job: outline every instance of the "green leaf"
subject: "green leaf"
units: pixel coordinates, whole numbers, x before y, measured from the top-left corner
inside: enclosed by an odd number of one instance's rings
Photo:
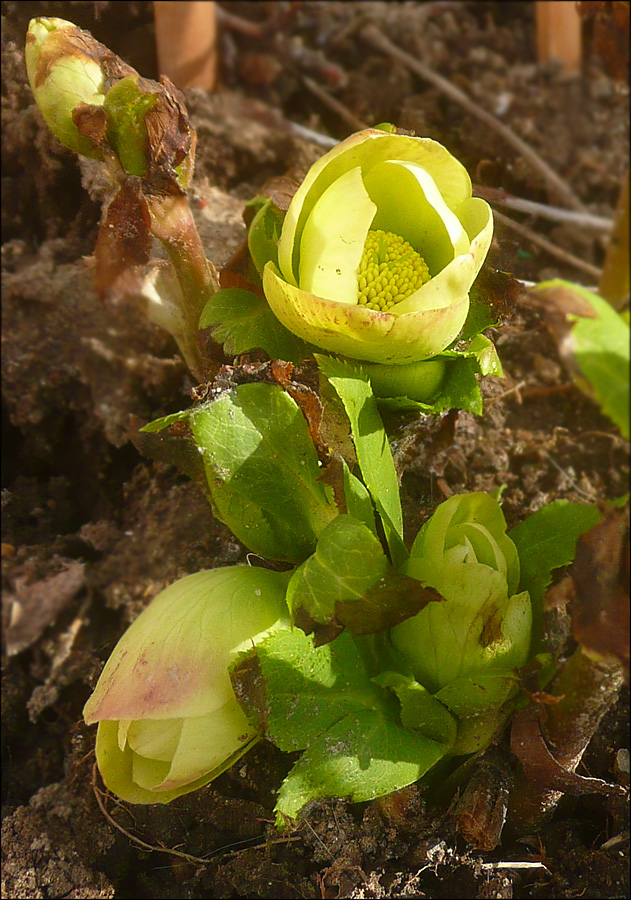
[[[548,326],[557,340],[560,355],[582,391],[596,400],[604,413],[616,424],[625,438],[629,439],[629,325],[606,300],[578,285],[558,279],[538,284],[531,292],[531,296],[541,307]]]
[[[281,232],[284,215],[275,205],[271,199],[260,197],[261,202],[248,230],[248,246],[252,260],[260,277],[267,262],[271,261],[278,267],[278,242]],[[253,205],[252,200],[249,205]]]
[[[351,472],[345,460],[342,458],[344,492],[348,514],[365,525],[376,535],[377,531],[373,505],[370,495],[364,484],[355,476]]]
[[[368,527],[348,515],[340,515],[327,526],[320,536],[315,553],[295,571],[289,584],[287,602],[295,623],[308,634],[314,633],[317,645],[333,639],[342,626],[349,627],[354,634],[366,634],[387,629],[414,615],[428,603],[437,599],[436,593],[427,590],[416,580],[397,573],[389,562],[378,539]]]
[[[320,469],[315,449],[309,435],[307,423],[293,399],[279,387],[261,383],[242,385],[206,405],[191,411],[190,424],[193,435],[203,457],[210,493],[222,519],[245,545],[266,558],[300,563],[314,551],[318,535],[336,514],[330,493],[319,480]]]
[[[445,755],[445,747],[419,733],[403,727],[380,709],[347,715],[312,742],[286,778],[281,788],[275,809],[277,828],[282,829],[288,819],[295,819],[308,802],[325,797],[348,797],[354,802],[368,801],[400,789],[418,780]]]
[[[225,353],[229,356],[235,356],[257,348],[264,350],[271,359],[279,359],[296,363],[311,355],[306,343],[294,335],[279,322],[264,297],[243,289],[228,288],[217,291],[207,303],[200,317],[199,328],[210,328],[215,341],[223,344]]]
[[[170,414],[151,421],[138,430],[145,433],[156,433],[164,430],[176,422],[180,421],[184,421],[188,419],[191,413],[191,409],[185,410]]]
[[[629,327],[622,318],[607,302],[585,290],[575,287],[576,291],[589,298],[599,318],[578,318],[572,330],[573,352],[578,367],[591,386],[596,399],[604,413],[613,421],[625,438],[629,440],[629,336]]]
[[[386,433],[369,382],[358,367],[344,361],[317,353],[316,358],[321,372],[333,386],[343,404],[350,421],[357,457],[364,481],[372,497],[383,524],[393,563],[398,567],[404,562],[407,555],[403,541],[403,527],[398,480]]]
[[[557,500],[532,514],[511,530],[509,536],[517,547],[521,566],[520,589],[529,591],[533,610],[533,652],[539,652],[543,634],[543,602],[545,593],[551,582],[553,569],[571,564],[574,558],[578,537],[598,522],[602,515],[596,506],[577,503],[564,500]]]
[[[413,678],[395,671],[388,671],[380,674],[373,680],[381,686],[393,689],[401,705],[401,720],[404,727],[414,729],[448,748],[452,746],[456,738],[457,724],[454,718],[441,702],[434,697],[419,683]]]
[[[445,754],[444,746],[400,725],[396,701],[371,681],[352,637],[345,632],[333,642],[316,649],[300,630],[274,632],[256,647],[266,688],[268,713],[267,737],[283,750],[307,750],[283,783],[276,808],[278,825],[282,828],[285,818],[296,818],[307,802],[324,797],[350,797],[356,801],[372,799],[415,782]]]

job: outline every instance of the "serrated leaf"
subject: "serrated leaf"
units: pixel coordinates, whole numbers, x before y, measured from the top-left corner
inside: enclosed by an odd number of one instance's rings
[[[237,288],[225,288],[215,293],[205,306],[200,319],[199,328],[210,328],[214,340],[223,345],[225,353],[229,356],[234,356],[256,349],[262,349],[271,358],[297,363],[311,355],[306,343],[294,335],[280,323],[270,308],[265,298],[250,291]]]
[[[267,737],[283,750],[307,750],[283,783],[276,808],[278,826],[282,827],[285,817],[295,818],[309,801],[323,797],[350,797],[354,800],[365,800],[380,796],[416,781],[445,754],[444,746],[400,725],[396,700],[372,683],[353,638],[344,633],[332,643],[316,649],[300,629],[277,631],[258,644],[256,651],[266,685],[267,707]]]
[[[369,589],[384,578],[389,564],[379,540],[367,527],[348,515],[339,515],[322,532],[314,554],[295,571],[288,586],[287,602],[294,621],[309,634],[320,624],[328,624],[335,616],[336,604],[340,601],[361,601]]]
[[[407,554],[403,541],[403,525],[398,480],[388,440],[370,384],[359,368],[347,362],[320,354],[315,354],[318,365],[323,375],[328,379],[341,399],[349,419],[358,460],[364,481],[372,497],[382,521],[393,563],[398,567],[405,561]]]
[[[194,438],[202,454],[210,493],[222,519],[245,545],[266,558],[300,563],[314,551],[318,535],[336,514],[330,493],[319,480],[320,468],[305,420],[293,399],[279,387],[262,383],[253,383],[240,386],[206,405],[192,410],[189,422]]]
[[[283,782],[275,809],[277,827],[282,830],[288,819],[295,819],[308,802],[325,797],[346,797],[355,802],[371,800],[400,789],[418,780],[445,755],[445,747],[417,732],[407,729],[379,710],[350,713],[313,741]]]
[[[533,612],[533,652],[538,652],[543,630],[543,601],[545,593],[551,582],[553,569],[571,564],[574,559],[578,537],[598,522],[602,515],[596,506],[577,503],[564,500],[557,500],[532,514],[511,530],[509,536],[517,548],[521,567],[520,590],[530,592]]]

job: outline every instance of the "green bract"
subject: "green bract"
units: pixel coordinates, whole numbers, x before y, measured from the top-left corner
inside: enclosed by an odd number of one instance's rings
[[[95,690],[83,710],[86,724],[99,723],[96,747],[97,762],[106,786],[124,800],[137,803],[166,803],[209,782],[242,755],[260,736],[237,703],[228,674],[228,665],[238,653],[250,647],[282,622],[287,577],[259,568],[232,567],[200,572],[177,581],[157,596],[122,637],[105,666]]]
[[[290,330],[315,346],[360,360],[399,365],[421,361],[440,353],[458,336],[469,311],[469,291],[489,248],[493,230],[491,210],[483,200],[472,197],[471,181],[464,167],[441,145],[429,139],[405,136],[369,129],[350,136],[313,165],[292,200],[284,220],[278,248],[278,267],[271,261],[264,268],[263,281],[266,298],[277,317]]]
[[[515,546],[506,533],[506,524],[499,503],[488,494],[477,492],[452,497],[441,505],[417,535],[406,569],[407,574],[436,589],[445,600],[430,604],[418,614],[392,629],[392,642],[405,656],[417,680],[458,716],[470,716],[498,708],[514,690],[516,679],[515,669],[525,664],[529,656],[532,616],[529,592],[516,593],[519,585],[519,560]]]

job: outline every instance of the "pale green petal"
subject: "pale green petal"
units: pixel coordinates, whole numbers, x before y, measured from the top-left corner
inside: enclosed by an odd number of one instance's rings
[[[267,301],[278,319],[290,330],[307,341],[323,349],[348,356],[354,359],[400,365],[420,361],[435,355],[447,347],[459,333],[468,314],[469,302],[466,293],[446,309],[430,309],[397,316],[372,310],[365,307],[340,304],[305,292],[289,284],[278,275],[273,264],[269,264],[264,269],[263,284]]]
[[[480,198],[471,198],[463,202],[456,210],[456,214],[466,230],[471,242],[470,251],[473,255],[474,261],[473,269],[475,279],[485,259],[492,240],[494,223],[491,209],[487,203]]]
[[[134,622],[120,640],[106,664],[95,690],[83,710],[87,725],[105,719],[170,719],[201,715],[221,706],[232,696],[227,670],[232,651],[245,640],[254,638],[280,618],[284,602],[285,582],[277,573],[245,566],[221,568],[197,573],[176,582],[158,595]]]
[[[447,547],[453,546],[465,539],[473,547],[475,560],[505,574],[507,566],[506,560],[498,544],[488,529],[479,523],[465,522],[451,528],[447,543]]]
[[[117,743],[118,721],[104,721],[99,723],[96,744],[96,756],[98,767],[106,787],[120,798],[128,802],[137,804],[168,803],[180,795],[193,791],[207,783],[220,772],[207,773],[198,779],[171,791],[159,791],[147,790],[134,781],[132,776],[134,755],[128,745],[121,752]],[[168,773],[169,764],[147,760],[147,770],[144,775],[153,782],[161,783],[165,776],[165,765]]]
[[[431,175],[417,164],[395,160],[390,160],[374,166],[364,175],[364,183],[371,198],[378,206],[372,227],[400,235],[411,244],[425,260],[432,276],[436,275],[456,257],[468,252],[470,248],[470,239],[458,218],[447,206]]]
[[[461,302],[466,299],[468,311],[468,294],[475,277],[475,267],[476,261],[472,252],[468,252],[455,258],[441,271],[408,297],[391,308],[394,315],[400,316],[423,310],[444,309]]]
[[[319,198],[305,224],[301,240],[299,271],[299,282],[301,289],[327,299],[348,304],[357,304],[358,298],[357,272],[367,236],[376,208],[368,195],[363,183],[360,168],[356,167],[338,178]]]
[[[144,719],[132,722],[127,732],[127,741],[132,750],[139,755],[166,762],[170,762],[175,754],[182,732],[183,719],[159,720]]]
[[[160,761],[140,756],[132,751],[132,779],[134,783],[145,790],[154,791],[163,783],[169,772],[170,768],[169,762]]]
[[[160,785],[160,790],[171,790],[212,771],[219,775],[217,770],[232,764],[238,757],[244,753],[259,736],[249,723],[245,715],[233,695],[232,699],[221,708],[208,716],[186,719],[183,724],[182,734],[167,777]]]
[[[471,182],[465,168],[440,144],[430,139],[389,134],[371,128],[352,135],[327,153],[313,165],[293,198],[285,218],[279,246],[279,267],[285,279],[293,285],[297,285],[298,259],[300,237],[306,221],[319,196],[339,177],[359,165],[365,174],[375,165],[390,159],[414,162],[426,169],[432,177],[447,206],[454,210],[471,195]]]

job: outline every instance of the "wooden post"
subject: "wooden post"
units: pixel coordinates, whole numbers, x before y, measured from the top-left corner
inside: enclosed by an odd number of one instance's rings
[[[538,58],[540,62],[555,58],[563,61],[568,69],[578,71],[581,66],[582,47],[581,38],[581,19],[575,3],[570,0],[537,0],[536,7],[537,40]]]
[[[199,2],[154,2],[155,26],[159,73],[168,76],[179,89],[197,86],[212,90],[215,84],[217,62],[216,39],[216,12],[215,3],[199,0]]]

